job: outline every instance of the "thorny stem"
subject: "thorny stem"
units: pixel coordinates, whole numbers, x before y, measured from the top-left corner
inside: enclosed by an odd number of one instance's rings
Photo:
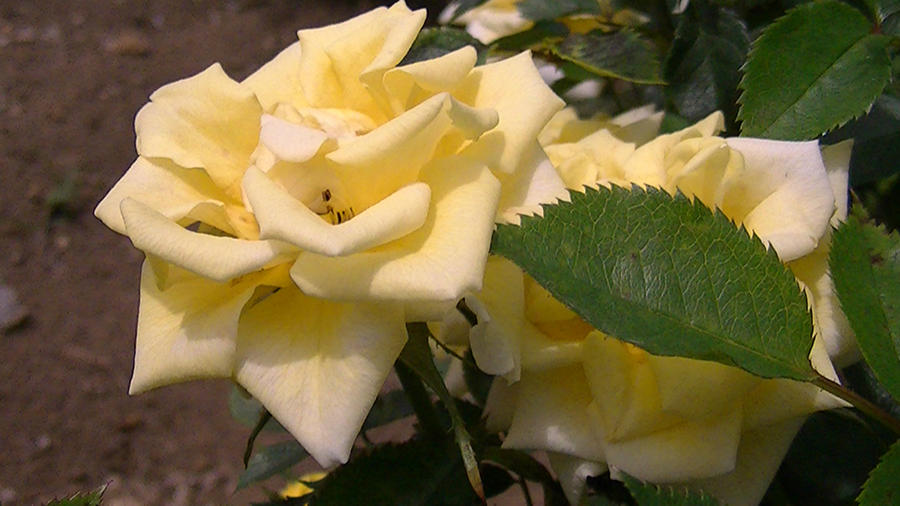
[[[272,416],[266,409],[260,409],[259,416],[257,423],[249,436],[243,457],[243,462],[246,469],[251,457],[254,445],[256,439]]]
[[[900,436],[900,420],[887,413],[876,405],[866,399],[855,392],[842,385],[823,376],[819,375],[813,382],[816,386],[846,401],[861,412],[877,421],[896,434]]]

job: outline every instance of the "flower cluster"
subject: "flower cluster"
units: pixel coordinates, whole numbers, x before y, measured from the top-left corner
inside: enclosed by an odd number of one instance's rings
[[[345,461],[366,415],[407,338],[405,322],[439,319],[463,293],[480,288],[494,222],[512,222],[565,194],[564,187],[537,142],[538,133],[563,104],[542,81],[527,53],[477,68],[475,50],[468,46],[430,61],[403,62],[425,19],[425,11],[412,12],[401,2],[333,26],[300,31],[297,41],[241,83],[230,79],[218,65],[156,91],[136,118],[138,159],[95,210],[98,217],[145,252],[132,393],[194,378],[231,377],[259,400],[323,466]]]

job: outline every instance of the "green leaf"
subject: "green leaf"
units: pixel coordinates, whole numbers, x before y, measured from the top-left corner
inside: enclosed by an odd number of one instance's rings
[[[234,385],[229,395],[228,404],[229,410],[233,418],[241,424],[251,428],[256,427],[259,422],[264,409],[262,405],[248,393],[245,394],[240,387]],[[278,421],[270,417],[262,429],[264,431],[277,431],[286,432],[286,430]]]
[[[385,425],[414,414],[413,410],[402,390],[395,390],[378,395],[371,409],[361,429],[365,431]]]
[[[292,440],[269,446],[255,453],[249,460],[246,468],[238,479],[237,490],[249,485],[272,477],[294,466],[306,458],[308,454],[298,442]]]
[[[450,21],[454,21],[467,12],[476,8],[487,2],[487,0],[456,0],[447,7],[453,9],[453,12]]]
[[[571,193],[571,202],[544,207],[544,218],[524,217],[521,226],[499,226],[491,250],[515,262],[560,300],[597,329],[642,348],[652,354],[710,360],[742,368],[758,376],[810,380],[816,376],[807,358],[812,345],[812,324],[807,303],[792,274],[778,260],[777,255],[723,216],[681,195],[675,197],[655,188],[627,190],[616,186]]]
[[[337,469],[319,482],[311,504],[318,506],[390,505],[405,506],[472,506],[478,504],[478,499],[466,482],[466,472],[459,454],[450,437],[439,440],[429,439],[412,440],[398,445],[389,444],[381,446],[356,458],[349,463]]]
[[[871,23],[857,9],[833,0],[825,0],[799,6],[771,25],[753,45],[741,85],[743,89],[739,119],[743,120],[742,135],[787,140],[812,139],[831,129],[865,113],[890,80],[891,62],[886,51],[891,38],[873,33]]]
[[[605,33],[598,29],[584,34],[571,33],[559,43],[548,42],[548,50],[555,56],[565,61],[570,62],[600,77],[615,78],[643,84],[664,84],[659,75],[660,67],[656,52],[652,45],[633,31],[627,30]]]
[[[471,46],[475,48],[478,54],[477,65],[485,63],[486,53],[486,47],[473,37],[461,29],[452,27],[425,28],[420,32],[412,46],[398,66],[406,65],[427,60],[435,59],[467,46]]]
[[[900,442],[898,440],[884,456],[881,462],[873,471],[864,485],[862,492],[857,500],[860,506],[900,506],[900,468]]]
[[[554,40],[561,39],[569,34],[569,30],[563,24],[553,21],[537,21],[532,28],[497,39],[490,45],[500,51],[519,51],[532,48],[539,45],[549,39]]]
[[[535,21],[557,19],[574,14],[602,14],[601,5],[595,0],[521,0],[517,5],[517,9],[524,18]]]
[[[691,1],[680,20],[665,66],[665,77],[669,84],[666,90],[680,114],[692,121],[697,121],[718,110],[723,110],[730,124],[734,122],[737,114],[736,100],[738,96],[739,72],[748,52],[750,41],[746,25],[730,10],[712,6],[703,1]]]
[[[659,486],[646,483],[624,474],[624,482],[639,506],[723,506],[718,500],[704,493],[666,486]]]
[[[887,390],[895,399],[900,400],[900,310],[900,236],[895,232],[888,236],[883,230],[869,225],[864,225],[855,217],[851,216],[836,232],[829,259],[836,291],[843,310],[854,331],[861,351],[867,362]]]
[[[871,109],[866,115],[845,125],[822,140],[830,144],[849,138],[854,139],[853,149],[850,165],[850,184],[854,187],[884,179],[900,172],[900,99],[884,94],[876,100]]]
[[[475,363],[471,350],[467,350],[466,354],[462,363],[464,380],[467,388],[478,405],[482,407],[485,406],[491,386],[494,377],[485,373],[479,369]]]
[[[431,335],[425,323],[412,323],[407,325],[409,339],[399,358],[406,366],[413,370],[438,397],[444,405],[450,416],[455,438],[459,449],[471,487],[479,497],[484,498],[484,492],[478,468],[478,464],[472,444],[472,439],[466,428],[465,422],[458,409],[455,401],[447,389],[442,377],[434,363],[432,354],[428,341]]]
[[[65,499],[55,499],[50,501],[46,506],[99,506],[103,495],[107,487],[103,486],[91,492],[82,494],[80,493]]]

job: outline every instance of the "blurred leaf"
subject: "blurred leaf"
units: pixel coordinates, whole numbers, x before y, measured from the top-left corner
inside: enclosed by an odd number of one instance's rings
[[[393,390],[379,395],[376,399],[363,424],[362,429],[364,431],[380,427],[406,417],[411,416],[415,413],[402,390]]]
[[[486,47],[473,37],[463,30],[455,27],[439,27],[437,28],[425,28],[420,32],[412,46],[398,66],[406,65],[422,61],[435,59],[467,46],[472,46],[477,52],[478,56],[477,65],[485,64],[486,54]]]
[[[574,14],[602,14],[601,5],[595,0],[522,0],[517,3],[517,8],[524,18],[535,21],[557,19]]]
[[[489,391],[494,377],[483,372],[475,364],[471,350],[467,350],[465,358],[467,359],[462,362],[464,379],[468,390],[479,406],[483,407],[486,403]]]
[[[560,485],[543,464],[524,451],[497,447],[487,447],[484,452],[484,459],[495,462],[527,481],[538,483],[542,486],[544,494],[544,506],[556,504],[568,504]]]
[[[692,0],[680,19],[675,38],[670,48],[665,67],[665,77],[669,84],[666,89],[679,113],[693,122],[697,121],[718,110],[722,110],[731,125],[735,122],[737,111],[736,100],[738,96],[739,71],[748,53],[750,41],[746,26],[731,10],[709,5],[703,0]]]
[[[659,486],[643,482],[627,475],[623,475],[625,485],[632,494],[639,506],[723,506],[720,502],[714,498],[701,492],[690,491],[686,489],[667,486]]]
[[[240,387],[234,385],[229,395],[228,404],[229,410],[233,418],[240,423],[248,427],[253,428],[259,423],[261,414],[265,408],[254,398],[248,394],[242,393]],[[278,421],[273,418],[269,418],[262,430],[265,431],[279,431],[286,432],[286,430]]]
[[[873,33],[871,23],[855,8],[833,0],[824,0],[799,6],[768,27],[753,45],[741,85],[744,91],[739,100],[741,104],[739,119],[743,120],[742,135],[787,140],[802,140],[815,138],[827,131],[865,113],[890,80],[891,62],[886,51],[891,38]]]
[[[900,0],[864,0],[864,2],[879,23],[883,23],[888,18],[900,12]]]
[[[495,497],[503,493],[517,482],[508,471],[499,466],[493,465],[489,463],[482,463],[480,466],[481,474],[485,490],[485,494],[486,498],[490,498]]]
[[[77,199],[81,176],[77,170],[72,170],[67,172],[63,180],[57,184],[47,196],[45,200],[45,205],[50,215],[51,219],[66,216],[72,216],[77,214]]]
[[[869,401],[873,403],[881,409],[895,418],[900,419],[900,402],[894,400],[884,387],[878,380],[875,374],[865,361],[862,360],[841,370],[841,378],[847,387]]]
[[[472,506],[479,503],[478,498],[467,484],[466,471],[452,440],[448,437],[440,440],[422,439],[380,446],[355,458],[349,463],[336,469],[320,482],[311,503],[317,506],[360,506],[383,505],[410,506]]]
[[[884,94],[877,98],[871,109],[866,115],[845,125],[827,136],[823,141],[830,144],[849,138],[854,139],[853,151],[850,166],[850,184],[854,187],[884,179],[900,172],[900,99]]]
[[[55,499],[46,504],[49,506],[99,506],[103,495],[107,487],[103,486],[89,493],[83,493],[76,494],[68,498],[60,499]]]
[[[247,467],[238,478],[237,490],[249,485],[272,477],[294,466],[306,458],[308,454],[298,442],[292,440],[268,446],[252,455],[248,462]]]
[[[398,359],[415,372],[438,397],[446,408],[450,417],[456,441],[472,488],[479,497],[484,497],[484,492],[479,473],[477,460],[472,445],[472,439],[466,428],[465,422],[458,409],[455,401],[447,389],[442,377],[435,365],[428,341],[431,335],[425,323],[412,323],[407,325],[409,339]]]
[[[871,427],[849,408],[814,413],[807,420],[793,441],[776,478],[784,493],[797,506],[813,505],[820,506],[852,506],[870,471],[877,465],[879,457],[887,450],[888,445],[876,430],[881,427]]]
[[[836,291],[843,310],[854,331],[861,351],[867,362],[887,390],[896,400],[900,400],[900,308],[900,237],[896,232],[890,235],[885,234],[883,230],[869,225],[864,225],[852,215],[835,233],[829,260]]]
[[[880,463],[873,471],[863,487],[863,491],[858,499],[859,506],[900,506],[900,441],[897,441],[883,457]]]
[[[652,45],[633,31],[627,30],[605,33],[598,29],[585,34],[571,33],[559,43],[548,43],[548,50],[557,57],[565,61],[570,62],[598,76],[619,79],[646,84],[664,84],[659,75],[660,67],[656,52]]]
[[[548,40],[553,40],[562,39],[569,34],[569,30],[563,24],[553,21],[538,21],[528,30],[512,34],[498,39],[490,45],[500,51],[521,51],[535,47]]]
[[[467,12],[480,6],[489,0],[455,0],[448,5],[448,8],[454,9],[450,21],[454,21]]]
[[[686,357],[735,365],[760,376],[810,380],[816,376],[807,358],[812,344],[812,324],[806,300],[789,270],[779,261],[776,254],[718,212],[714,214],[697,200],[693,203],[681,194],[674,197],[654,188],[628,190],[616,186],[571,193],[571,202],[544,207],[544,218],[524,217],[521,226],[498,226],[491,251],[515,262],[552,294],[602,332],[635,345],[655,355]]]

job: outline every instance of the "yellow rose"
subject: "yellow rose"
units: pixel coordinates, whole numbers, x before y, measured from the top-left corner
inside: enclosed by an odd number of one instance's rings
[[[483,289],[465,298],[479,319],[470,333],[472,351],[479,366],[506,379],[495,381],[488,403],[490,426],[508,430],[505,447],[546,450],[572,504],[580,503],[585,477],[609,470],[614,478],[621,472],[656,483],[676,483],[704,489],[732,506],[757,505],[806,415],[841,403],[812,385],[788,380],[763,380],[731,366],[676,357],[656,357],[593,329],[509,261],[495,257],[488,260]],[[845,216],[849,144],[834,146],[821,153],[817,143],[793,143],[748,139],[723,139],[712,136],[722,128],[721,115],[715,115],[688,129],[657,138],[640,146],[619,139],[608,129],[574,137],[570,142],[546,144],[546,150],[571,189],[581,190],[585,184],[654,185],[675,193],[676,189],[719,209],[771,245],[806,287],[813,307],[816,335],[810,359],[817,371],[832,379],[837,378],[828,352],[842,349],[833,307],[816,297],[830,280],[823,265],[819,277],[809,282],[806,262],[814,265],[828,246],[830,223]]]
[[[332,26],[300,31],[296,42],[241,83],[228,78],[219,65],[157,90],[136,118],[138,159],[94,211],[109,228],[126,235],[148,256],[143,266],[135,364],[130,393],[137,393],[170,383],[205,377],[231,377],[258,399],[324,467],[346,461],[362,422],[407,338],[405,322],[434,319],[466,292],[480,287],[494,222],[517,222],[518,215],[541,211],[538,205],[566,194],[564,186],[536,140],[539,131],[563,103],[543,83],[527,54],[475,68],[476,54],[470,46],[429,61],[400,65],[425,20],[425,11],[412,12],[401,2]]]

